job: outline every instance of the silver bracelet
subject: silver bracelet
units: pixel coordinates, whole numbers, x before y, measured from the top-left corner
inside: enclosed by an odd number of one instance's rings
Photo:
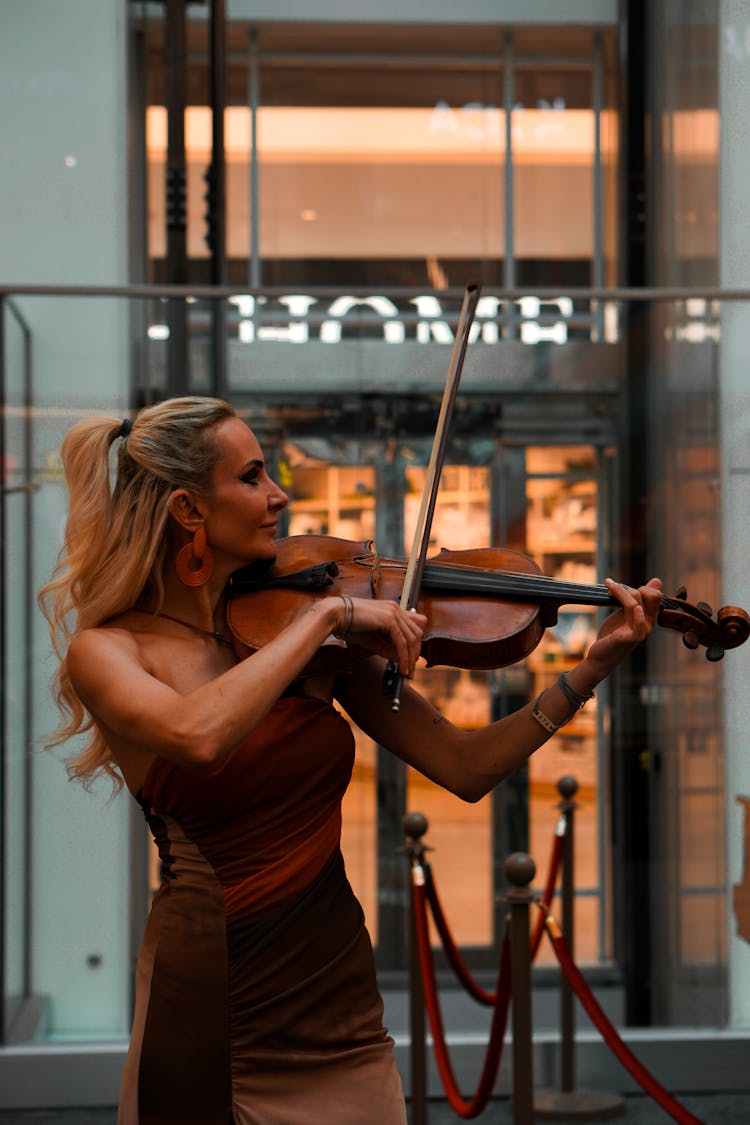
[[[334,631],[334,635],[339,638],[344,639],[349,633],[351,629],[353,618],[353,603],[351,597],[346,593],[341,593],[340,596],[344,604],[344,620],[342,626],[338,629]]]
[[[577,691],[573,686],[568,683],[567,678],[568,673],[564,671],[559,674],[557,683],[568,701],[573,706],[577,709],[582,708],[588,701],[594,697],[594,692],[585,695]]]
[[[537,722],[548,734],[553,735],[560,729],[561,724],[554,723],[539,707],[539,703],[544,692],[541,692],[533,704],[532,716]]]

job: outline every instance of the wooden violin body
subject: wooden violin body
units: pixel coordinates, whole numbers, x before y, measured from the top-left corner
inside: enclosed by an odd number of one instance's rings
[[[416,609],[428,618],[421,653],[427,664],[476,669],[500,668],[524,659],[538,644],[546,628],[555,625],[559,608],[565,604],[617,606],[606,587],[562,582],[543,576],[533,559],[502,547],[461,551],[442,550],[426,562]],[[318,599],[348,593],[351,597],[399,600],[404,582],[406,563],[377,555],[371,544],[321,536],[294,536],[279,541],[276,561],[263,573],[254,565],[237,572],[230,581],[227,620],[241,652],[247,653],[261,648]],[[675,598],[663,597],[657,623],[680,632],[688,648],[705,647],[708,660],[720,660],[726,649],[740,646],[750,636],[750,617],[741,607],[722,607],[714,619],[709,606],[689,604],[682,590]],[[309,673],[345,668],[356,654],[345,642],[332,638],[321,649]]]

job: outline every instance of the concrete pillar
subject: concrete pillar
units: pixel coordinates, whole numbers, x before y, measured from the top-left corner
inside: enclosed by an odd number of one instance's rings
[[[722,307],[720,361],[720,409],[723,589],[725,600],[748,604],[747,560],[750,543],[750,302],[726,302]],[[721,227],[720,280],[722,287],[750,289],[750,210],[748,206],[748,185],[750,181],[750,154],[747,107],[750,102],[750,12],[746,0],[722,0],[720,11],[719,65],[721,138],[720,161],[720,219]],[[750,694],[747,689],[750,674],[750,644],[726,655],[724,670],[724,712],[725,720],[728,941],[730,1025],[735,1028],[750,1028],[750,929],[741,936],[735,911],[733,888],[744,877],[750,880],[750,855],[744,855],[744,798],[750,798]]]

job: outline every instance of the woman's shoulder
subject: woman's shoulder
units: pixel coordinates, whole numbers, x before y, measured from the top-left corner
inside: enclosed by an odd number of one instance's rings
[[[119,618],[114,618],[101,625],[82,629],[74,635],[69,645],[66,656],[66,662],[69,675],[74,679],[87,669],[116,661],[134,662],[144,667],[144,661],[140,643],[133,629],[127,623],[127,614]]]
[[[64,659],[65,673],[76,695],[95,720],[101,720],[104,713],[103,701],[119,698],[132,698],[140,689],[141,679],[148,671],[135,637],[125,629],[108,626],[81,629],[72,639]]]
[[[74,635],[70,643],[68,652],[94,649],[116,647],[134,651],[138,648],[137,631],[129,613],[110,619],[99,625],[82,629]]]

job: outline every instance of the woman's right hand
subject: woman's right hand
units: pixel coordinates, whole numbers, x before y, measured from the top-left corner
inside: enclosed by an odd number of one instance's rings
[[[351,598],[347,596],[342,601],[340,621],[336,631],[358,647],[398,663],[400,672],[408,678],[412,677],[420,652],[427,617],[415,611],[403,611],[396,602],[362,598]]]

